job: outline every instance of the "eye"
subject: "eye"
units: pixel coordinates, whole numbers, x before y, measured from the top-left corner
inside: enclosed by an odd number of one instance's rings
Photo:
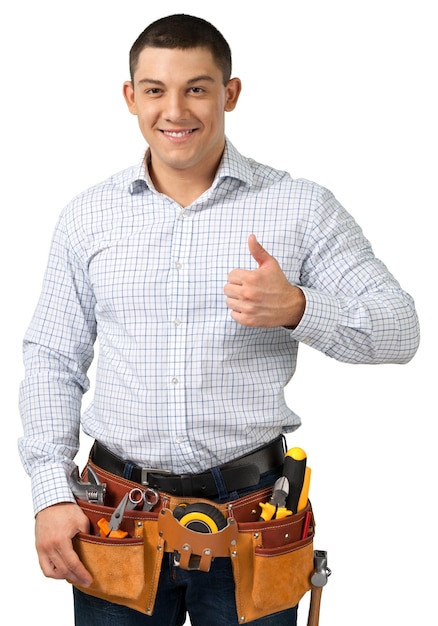
[[[194,94],[200,94],[205,92],[204,88],[200,87],[191,87],[189,91]]]
[[[149,95],[156,96],[154,95],[159,95],[163,92],[162,91],[160,88],[154,87],[146,90],[145,91],[146,94]]]

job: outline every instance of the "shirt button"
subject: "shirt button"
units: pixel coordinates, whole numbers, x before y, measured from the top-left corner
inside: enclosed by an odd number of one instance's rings
[[[178,270],[182,269],[182,264],[180,262],[176,262],[175,264],[175,268]]]
[[[178,327],[181,323],[182,322],[178,319],[175,319],[173,323],[174,323],[175,327]]]
[[[178,384],[179,381],[177,377],[173,377],[171,381],[174,385]]]
[[[182,219],[183,219],[187,218],[189,214],[187,213],[189,212],[184,211],[180,213],[181,220]]]

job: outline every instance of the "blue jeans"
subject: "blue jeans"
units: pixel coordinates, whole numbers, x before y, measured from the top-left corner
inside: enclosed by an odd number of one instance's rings
[[[243,623],[237,614],[235,600],[235,588],[230,558],[217,558],[213,561],[209,572],[183,570],[174,566],[174,556],[170,553],[164,555],[153,615],[147,616],[132,609],[90,596],[74,588],[75,626],[183,626],[188,612],[192,626],[236,626]],[[257,486],[237,492],[226,493],[220,474],[216,476],[219,496],[217,502],[224,502],[235,499],[257,489],[272,485],[278,477],[278,472],[269,472],[263,474]],[[249,622],[253,626],[297,626],[297,607]]]

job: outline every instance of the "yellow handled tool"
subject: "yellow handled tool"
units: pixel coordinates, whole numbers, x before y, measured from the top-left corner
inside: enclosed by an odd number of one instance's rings
[[[272,495],[269,501],[270,502],[258,503],[262,510],[259,521],[268,521],[274,518],[279,519],[292,515],[292,513],[286,506],[286,499],[288,494],[289,488],[288,480],[285,476],[281,476],[274,484]]]
[[[284,462],[283,475],[289,482],[289,492],[286,501],[286,508],[292,511],[292,513],[297,513],[301,493],[303,489],[305,479],[307,460],[306,452],[302,448],[294,447],[287,451]]]
[[[306,466],[304,480],[298,503],[297,512],[299,512],[305,509],[307,505],[308,501],[308,497],[310,485],[311,473],[311,468],[308,466]]]

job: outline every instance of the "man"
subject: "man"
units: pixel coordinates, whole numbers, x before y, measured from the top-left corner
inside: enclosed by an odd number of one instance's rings
[[[225,465],[260,448],[270,450],[282,433],[298,429],[300,420],[286,405],[282,391],[295,372],[298,343],[303,342],[334,358],[351,363],[407,363],[418,348],[419,332],[414,303],[371,250],[359,227],[326,189],[242,157],[225,136],[224,114],[235,109],[241,89],[240,79],[231,77],[231,52],[221,34],[209,22],[178,14],[152,23],[130,49],[131,79],[123,87],[129,111],[136,116],[149,149],[141,163],[80,194],[63,211],[55,231],[41,298],[25,339],[26,376],[21,388],[21,407],[24,429],[20,450],[25,468],[31,474],[36,518],[36,545],[42,570],[48,577],[65,578],[85,588],[92,579],[72,547],[72,537],[89,527],[88,519],[76,503],[67,480],[74,466],[80,424],[96,440],[103,467],[113,457],[125,472],[135,466],[170,472],[173,478],[211,474],[215,484],[205,497],[222,503],[273,483],[281,468],[268,466],[255,483],[228,485],[223,477]],[[215,559],[209,572],[180,572],[170,554],[163,565],[154,612],[151,617],[75,590],[76,624],[183,625],[187,609],[194,626],[239,624],[234,601],[234,586],[229,559]],[[100,346],[94,402],[81,418],[80,409],[96,337]],[[262,619],[265,626],[296,623],[296,607]]]

